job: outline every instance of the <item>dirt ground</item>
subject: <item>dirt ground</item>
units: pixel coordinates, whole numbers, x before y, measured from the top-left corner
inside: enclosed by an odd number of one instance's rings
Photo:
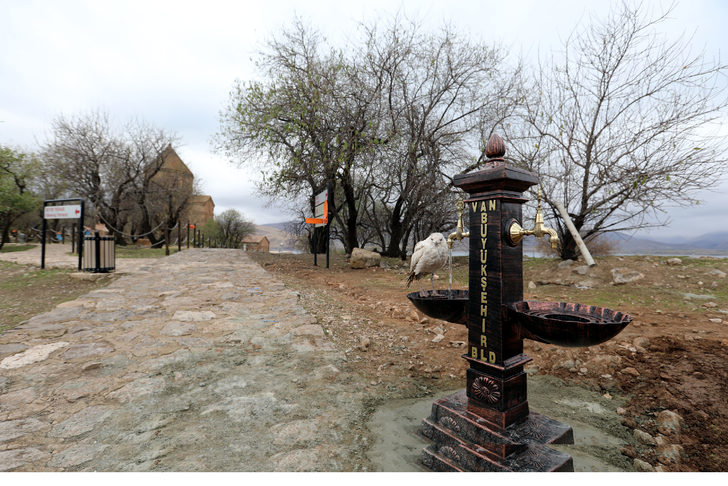
[[[728,471],[728,440],[724,432],[728,429],[728,305],[728,260],[713,258],[680,259],[641,257],[606,257],[597,259],[598,265],[588,270],[579,263],[563,264],[551,259],[526,259],[524,265],[524,299],[553,300],[605,306],[631,314],[635,321],[610,342],[587,348],[563,348],[525,340],[525,352],[535,359],[526,369],[530,374],[549,375],[600,393],[607,399],[618,395],[630,398],[624,407],[618,408],[625,430],[638,439],[621,451],[625,458],[635,458],[660,471]],[[343,255],[332,256],[331,269],[324,269],[322,257],[314,268],[311,255],[253,254],[254,259],[304,296],[303,303],[315,315],[327,333],[367,378],[384,390],[397,391],[397,397],[417,397],[434,391],[462,388],[467,364],[460,357],[466,349],[467,334],[464,326],[431,319],[417,313],[406,298],[406,293],[418,289],[405,289],[407,263],[384,258],[382,266],[352,271]],[[465,259],[456,257],[453,267],[455,288],[466,288],[467,269]],[[638,278],[626,284],[614,285],[613,269]],[[676,426],[665,422],[665,410],[678,414]],[[447,272],[442,270],[436,283],[439,288],[446,288]]]

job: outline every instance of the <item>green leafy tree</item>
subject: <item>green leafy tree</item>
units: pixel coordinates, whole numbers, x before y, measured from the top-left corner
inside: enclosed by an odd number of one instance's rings
[[[29,190],[29,186],[32,182],[33,177],[38,173],[39,165],[37,159],[31,156],[0,145],[0,249],[9,239],[9,234],[12,223],[25,214],[38,209],[41,202],[39,198]]]
[[[240,248],[242,244],[242,240],[247,236],[251,235],[254,231],[254,227],[253,223],[244,218],[240,212],[234,209],[229,209],[214,218],[216,228],[214,228],[219,245],[224,248]],[[209,235],[205,231],[205,236]]]
[[[299,21],[270,42],[259,63],[265,81],[245,83],[237,82],[231,94],[229,103],[221,116],[221,128],[217,138],[218,148],[240,165],[258,166],[264,175],[259,189],[261,193],[275,199],[289,200],[307,198],[309,215],[314,213],[314,196],[330,185],[330,190],[337,195],[329,208],[340,229],[339,234],[348,252],[359,245],[359,221],[364,188],[373,176],[372,151],[381,141],[377,134],[379,117],[376,92],[381,82],[376,73],[368,73],[340,51],[326,49],[322,38]]]

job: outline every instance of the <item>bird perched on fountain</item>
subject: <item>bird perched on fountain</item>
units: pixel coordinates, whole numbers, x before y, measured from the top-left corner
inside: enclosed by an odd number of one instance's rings
[[[413,280],[420,280],[424,274],[430,273],[431,275],[433,294],[435,293],[434,284],[434,272],[443,267],[446,263],[448,259],[448,247],[445,237],[440,233],[433,233],[426,239],[416,244],[411,259],[410,272],[407,279],[407,288]],[[420,295],[424,294],[420,281]]]

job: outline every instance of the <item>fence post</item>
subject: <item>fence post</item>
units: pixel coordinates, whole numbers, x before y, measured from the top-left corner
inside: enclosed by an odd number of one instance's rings
[[[94,239],[95,251],[95,272],[99,272],[101,267],[101,263],[100,258],[101,254],[100,247],[100,236],[98,231],[95,231]]]
[[[166,225],[165,223],[165,255],[169,257],[169,230],[168,221]]]

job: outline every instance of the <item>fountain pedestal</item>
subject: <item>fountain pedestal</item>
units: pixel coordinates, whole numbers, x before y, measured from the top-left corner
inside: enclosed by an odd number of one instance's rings
[[[522,220],[523,191],[538,183],[538,178],[530,172],[506,165],[500,158],[491,158],[490,167],[479,172],[455,176],[455,184],[471,195],[465,202],[470,220],[469,277],[469,298],[467,303],[468,351],[463,357],[469,362],[466,391],[435,401],[430,417],[423,422],[422,433],[434,442],[424,452],[424,463],[431,469],[441,471],[497,471],[502,470],[539,471],[574,470],[570,456],[548,448],[543,444],[558,443],[573,443],[573,432],[569,426],[529,411],[527,399],[527,377],[522,367],[532,359],[523,353],[523,341],[519,327],[507,322],[506,306],[523,300],[522,245],[511,246],[506,239],[508,222]]]
[[[632,321],[631,316],[600,307],[569,303],[537,302],[523,301],[523,258],[521,240],[525,235],[550,236],[553,247],[558,241],[555,231],[544,226],[539,205],[534,228],[526,231],[521,225],[523,193],[539,181],[535,174],[504,163],[505,146],[499,136],[493,135],[487,144],[488,167],[478,172],[454,176],[454,184],[470,194],[465,202],[469,216],[469,290],[450,293],[449,297],[408,295],[413,304],[422,312],[432,317],[465,324],[468,329],[468,351],[463,357],[469,362],[466,390],[434,402],[430,417],[423,421],[422,433],[434,442],[424,450],[423,463],[431,469],[438,471],[573,471],[573,462],[569,455],[548,448],[546,444],[574,444],[572,427],[529,411],[527,396],[527,376],[522,367],[532,359],[523,353],[523,338],[565,346],[590,346],[611,339]]]

